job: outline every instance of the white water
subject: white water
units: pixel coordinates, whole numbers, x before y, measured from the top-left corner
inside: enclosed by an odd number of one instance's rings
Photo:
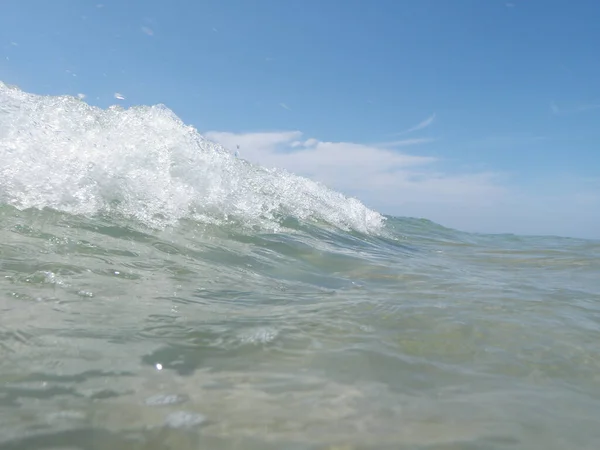
[[[116,106],[103,111],[71,96],[52,97],[29,94],[0,82],[0,198],[0,202],[21,208],[50,208],[74,214],[91,215],[102,213],[117,213],[137,220],[148,226],[157,227],[174,224],[178,219],[187,218],[215,223],[233,220],[247,226],[258,226],[264,229],[278,229],[281,220],[290,217],[303,221],[312,220],[363,232],[375,232],[381,228],[384,218],[355,199],[348,198],[313,181],[279,170],[268,170],[236,158],[221,146],[204,138],[191,126],[187,126],[171,111],[162,105],[137,107],[126,110]]]

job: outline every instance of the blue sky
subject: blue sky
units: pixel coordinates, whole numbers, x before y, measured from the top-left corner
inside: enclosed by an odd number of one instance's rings
[[[568,235],[600,238],[600,60],[598,56],[600,2],[593,0],[566,1],[424,0],[185,1],[131,0],[5,0],[0,7],[0,80],[37,94],[85,94],[85,101],[98,106],[164,103],[204,134],[229,146],[240,143],[243,157],[265,165],[276,165],[320,180],[385,213],[426,217],[446,225],[472,231]]]

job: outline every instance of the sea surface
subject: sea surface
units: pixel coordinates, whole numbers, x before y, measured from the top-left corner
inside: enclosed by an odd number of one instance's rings
[[[567,238],[471,234],[449,229],[426,220],[385,216],[316,182],[282,171],[253,165],[199,135],[164,106],[98,109],[76,98],[33,95],[0,83],[0,450],[235,449],[349,449],[467,449],[596,450],[600,448],[600,242]]]

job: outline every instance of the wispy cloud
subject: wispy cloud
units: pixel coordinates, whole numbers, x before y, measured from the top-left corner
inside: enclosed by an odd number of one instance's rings
[[[434,121],[436,117],[435,113],[429,117],[422,121],[416,125],[406,130],[396,133],[392,135],[398,136],[410,133],[416,131],[421,130],[430,126]]]
[[[279,104],[279,106],[287,110],[291,111],[292,109],[286,104],[282,102],[282,103]]]
[[[551,102],[550,107],[552,113],[556,115],[567,115],[581,113],[598,109],[600,109],[600,103],[593,103],[581,104],[573,106],[567,107],[559,107],[555,102]]]
[[[154,35],[154,31],[150,28],[146,26],[142,26],[141,29],[142,32],[150,36],[152,36]]]

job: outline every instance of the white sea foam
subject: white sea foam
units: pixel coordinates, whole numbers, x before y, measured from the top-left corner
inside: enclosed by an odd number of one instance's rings
[[[20,208],[50,208],[75,214],[117,213],[136,219],[149,226],[158,227],[173,224],[183,217],[215,223],[231,220],[250,226],[275,229],[284,217],[293,217],[299,220],[313,220],[363,232],[375,232],[381,228],[384,218],[355,199],[348,198],[313,181],[281,170],[270,170],[235,158],[227,149],[204,138],[192,126],[187,126],[169,109],[161,105],[129,108],[112,107],[105,110],[91,106],[80,99],[68,96],[43,96],[27,93],[0,83],[0,202]]]

